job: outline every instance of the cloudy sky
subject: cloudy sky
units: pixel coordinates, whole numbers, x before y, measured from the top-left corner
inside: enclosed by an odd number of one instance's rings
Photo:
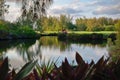
[[[54,0],[54,2],[50,8],[48,9],[47,14],[50,15],[55,16],[59,16],[61,14],[68,14],[74,17],[74,18],[78,17],[82,17],[84,16],[89,18],[92,17],[100,17],[102,16],[116,18],[120,18],[120,0]],[[8,12],[11,12],[7,15],[10,16],[6,19],[11,19],[11,17],[14,21],[16,17],[20,15],[19,12],[20,5],[17,4],[17,5],[11,1],[12,2],[8,2],[9,5],[10,3],[10,7],[11,6],[9,10],[11,10]]]

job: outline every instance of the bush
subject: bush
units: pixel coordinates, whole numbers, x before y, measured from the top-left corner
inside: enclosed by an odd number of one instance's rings
[[[85,24],[79,24],[79,26],[77,26],[77,30],[82,31],[86,31],[87,27]]]
[[[27,25],[22,25],[18,23],[11,23],[3,21],[0,21],[0,35],[1,33],[0,39],[11,39],[24,38],[36,38],[40,36],[38,35],[37,34],[32,28]]]
[[[115,31],[115,26],[111,25],[107,26],[105,26],[105,31]]]
[[[0,30],[8,32],[9,30],[9,26],[8,28],[7,22],[3,21],[0,20]]]
[[[11,30],[11,33],[14,35],[18,36],[20,38],[31,38],[35,36],[36,34],[36,33],[33,29],[28,26],[20,26],[20,27],[14,30]]]
[[[92,31],[104,31],[104,27],[96,26],[92,28]]]

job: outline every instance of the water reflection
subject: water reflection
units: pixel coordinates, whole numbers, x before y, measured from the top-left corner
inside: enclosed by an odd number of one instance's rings
[[[57,37],[49,37],[45,36],[47,37],[42,37],[38,40],[23,40],[7,41],[0,41],[0,51],[1,55],[5,56],[4,57],[8,56],[10,60],[9,60],[11,65],[16,68],[23,65],[24,64],[29,61],[34,59],[38,59],[42,61],[43,60],[45,59],[46,61],[52,58],[54,58],[55,61],[59,56],[59,61],[58,66],[62,61],[62,59],[63,61],[66,56],[68,58],[69,62],[72,62],[75,58],[75,53],[76,51],[80,53],[80,54],[86,62],[89,62],[92,58],[95,61],[97,61],[100,57],[104,55],[105,56],[109,56],[107,51],[107,47],[105,43],[101,44],[102,43],[98,44],[84,43],[78,43],[66,41],[59,41]]]

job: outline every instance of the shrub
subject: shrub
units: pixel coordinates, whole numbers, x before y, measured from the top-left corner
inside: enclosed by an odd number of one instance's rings
[[[0,30],[8,32],[9,30],[9,26],[8,28],[7,22],[3,21],[0,20]]]
[[[104,31],[105,30],[104,27],[96,26],[92,28],[92,31]]]
[[[87,27],[85,24],[80,24],[77,26],[77,30],[82,31],[86,31]]]
[[[105,26],[105,31],[115,31],[115,26],[111,25],[107,26]]]

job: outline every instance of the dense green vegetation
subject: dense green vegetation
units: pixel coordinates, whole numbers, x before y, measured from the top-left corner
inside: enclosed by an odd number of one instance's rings
[[[112,59],[116,61],[119,57],[120,59],[120,20],[116,23],[115,27],[116,25],[117,33],[117,37],[116,35],[117,40],[113,42],[112,43],[109,39],[109,42],[108,42],[110,46],[109,48],[109,52],[112,57]]]
[[[0,34],[0,39],[16,39],[20,38],[18,39],[23,38],[35,38],[39,37],[37,34],[30,26],[26,25],[21,25],[18,23],[14,23],[16,24],[11,23],[1,20],[0,21],[0,32],[1,36]]]
[[[61,15],[58,17],[51,17],[53,16],[47,17],[42,17],[42,18],[39,22],[40,26],[38,26],[42,28],[38,28],[42,31],[60,31],[64,30],[71,31],[115,31],[115,25],[118,21],[120,19],[115,19],[103,17],[97,18],[81,18],[75,19],[75,20],[74,24],[73,21],[72,17],[68,15],[69,16],[65,15]]]
[[[65,34],[64,33],[62,30],[63,28],[67,34],[68,38],[69,36],[74,37],[72,36],[77,37],[81,37],[82,39],[82,35],[84,38],[84,36],[88,37],[85,35],[89,35],[91,36],[92,34],[96,34],[100,35],[100,33],[103,37],[100,39],[106,39],[110,37],[110,38],[115,39],[115,37],[116,31],[111,31],[113,30],[109,31],[78,31],[80,30],[76,31],[68,29],[67,28],[68,24],[65,29],[65,25],[61,23],[63,25],[62,28],[59,24],[58,26],[60,27],[56,28],[54,28],[56,27],[52,25],[52,23],[53,22],[48,22],[51,23],[51,24],[48,24],[43,22],[43,25],[39,27],[42,27],[38,29],[32,29],[34,28],[30,25],[29,24],[29,23],[25,21],[21,23],[22,22],[18,22],[12,23],[1,20],[0,21],[0,32],[1,34],[0,39],[10,39],[25,38],[37,38],[41,36],[39,35],[44,36],[55,36],[59,35],[57,34],[62,35],[61,33]],[[57,24],[55,23],[57,22],[53,23],[54,24]],[[53,20],[48,20],[51,21]],[[47,26],[50,25],[52,26]],[[57,21],[56,19],[55,21]],[[44,19],[43,20],[44,22]]]
[[[89,33],[72,33],[66,34],[62,33],[58,35],[58,38],[61,40],[67,40],[65,39],[72,41],[78,41],[78,42],[82,40],[88,41],[92,40],[90,41],[95,40],[99,41],[102,40],[108,40],[106,39],[111,38],[113,40],[117,39],[116,38],[116,33],[103,33],[105,32],[101,33],[103,32],[99,33],[101,32],[96,33],[92,32],[94,33],[91,32],[87,32]]]

